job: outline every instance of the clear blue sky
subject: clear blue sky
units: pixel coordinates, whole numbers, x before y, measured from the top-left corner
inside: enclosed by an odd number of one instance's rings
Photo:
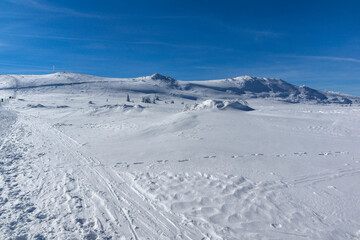
[[[157,72],[182,80],[196,80],[213,79],[246,75],[281,78],[293,84],[306,85],[324,90],[336,90],[360,96],[360,1],[356,0],[321,1],[259,0],[225,0],[219,1],[203,0],[155,0],[151,1],[139,0],[126,1],[110,0],[0,0],[0,74],[44,74],[52,71],[52,65],[56,65],[58,71],[67,71],[113,77],[133,77],[147,75]]]

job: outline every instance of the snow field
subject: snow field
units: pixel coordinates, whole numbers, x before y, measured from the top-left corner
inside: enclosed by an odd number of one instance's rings
[[[0,107],[0,168],[2,180],[0,184],[0,237],[7,239],[358,239],[360,235],[360,212],[357,207],[360,197],[357,187],[360,178],[359,147],[360,125],[358,120],[360,116],[359,106],[299,104],[289,104],[268,99],[249,99],[248,103],[255,111],[222,110],[214,105],[230,102],[228,93],[213,93],[204,91],[204,97],[197,100],[182,98],[176,82],[169,79],[160,79],[150,82],[151,76],[138,79],[106,80],[99,78],[87,80],[84,76],[74,80],[72,75],[65,78],[60,74],[63,85],[53,85],[49,76],[41,79],[50,86],[38,87],[36,77],[20,79],[8,78],[7,83],[25,87],[16,91],[8,90],[3,94],[17,97]],[[176,89],[169,94],[165,92],[145,93],[144,89],[160,90],[170,85]],[[160,96],[156,104],[140,102],[143,96],[153,96]],[[202,106],[194,111],[184,111],[185,105]],[[133,102],[126,102],[127,93]],[[208,101],[208,94],[215,94]],[[132,90],[123,89],[132,85]],[[137,86],[139,82],[146,85]]]

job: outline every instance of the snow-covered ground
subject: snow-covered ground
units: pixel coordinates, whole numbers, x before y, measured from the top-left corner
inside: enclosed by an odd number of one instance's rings
[[[0,105],[0,170],[2,179],[0,183],[0,239],[360,239],[360,192],[357,187],[360,180],[360,105],[352,105],[300,103],[296,104],[259,98],[245,100],[232,92],[219,90],[219,82],[204,82],[204,86],[216,85],[216,89],[200,89],[197,82],[189,89],[181,88],[183,84],[160,76],[156,80],[146,77],[135,79],[104,79],[96,77],[65,74],[41,76],[1,76],[0,97],[7,100]],[[149,96],[151,101],[157,95],[156,104],[140,102],[144,96]],[[126,101],[128,93],[131,101]]]

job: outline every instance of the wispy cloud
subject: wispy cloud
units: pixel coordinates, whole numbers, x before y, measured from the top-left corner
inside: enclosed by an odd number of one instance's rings
[[[230,52],[232,52],[237,51],[231,48],[227,48],[220,46],[201,45],[187,44],[183,44],[173,43],[158,41],[137,41],[133,42],[127,42],[128,44],[145,45],[156,45],[170,47],[178,48],[191,49],[198,49],[202,50],[203,49],[210,50],[214,50]]]
[[[50,12],[78,17],[89,18],[102,18],[101,16],[93,14],[87,13],[85,13],[68,8],[58,7],[51,5],[43,1],[33,0],[5,0],[12,3],[25,6],[44,11]]]
[[[61,40],[76,41],[90,41],[94,39],[83,38],[71,37],[61,36],[43,35],[25,34],[21,34],[5,33],[6,35],[14,37],[27,38],[47,39]],[[102,41],[104,41],[103,39]]]
[[[312,59],[317,60],[332,61],[349,62],[360,63],[360,59],[352,58],[339,57],[331,56],[307,56],[289,55],[285,57],[289,57],[297,58]]]
[[[2,33],[8,36],[20,38],[46,39],[54,40],[67,41],[91,42],[95,43],[84,46],[87,48],[98,49],[104,49],[109,47],[105,44],[116,44],[129,45],[160,46],[164,47],[185,49],[202,50],[209,50],[227,52],[234,52],[237,50],[220,46],[203,45],[187,44],[183,44],[160,41],[133,41],[129,42],[125,41],[120,41],[109,39],[86,38],[66,36],[56,35],[27,34],[23,34],[7,32]],[[0,41],[0,47],[2,46]],[[96,44],[96,42],[100,42]]]
[[[221,21],[217,19],[206,19],[206,20],[199,18],[201,19],[197,19],[197,21],[202,21],[215,27],[224,31],[224,29],[227,33],[240,36],[246,36],[258,41],[283,37],[285,34],[283,33],[274,31],[270,29],[256,29],[248,28],[243,26],[235,25],[232,23]]]
[[[16,18],[28,18],[33,17],[36,15],[32,13],[15,12],[5,11],[0,11],[0,18],[3,19],[9,18],[13,19]]]

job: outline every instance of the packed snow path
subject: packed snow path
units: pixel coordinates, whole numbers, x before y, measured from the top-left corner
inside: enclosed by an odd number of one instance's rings
[[[160,236],[169,239],[192,239],[198,236],[205,236],[201,231],[181,223],[179,217],[160,210],[131,187],[131,178],[125,174],[119,174],[109,170],[87,152],[82,151],[81,145],[40,120],[25,116],[19,116],[2,147],[4,162],[2,162],[5,183],[2,192],[1,204],[3,205],[1,216],[2,223],[1,227],[2,235],[9,237],[23,237],[30,236],[36,239],[48,238],[69,239],[79,237],[87,239],[121,239],[140,239],[144,236],[155,239]]]

